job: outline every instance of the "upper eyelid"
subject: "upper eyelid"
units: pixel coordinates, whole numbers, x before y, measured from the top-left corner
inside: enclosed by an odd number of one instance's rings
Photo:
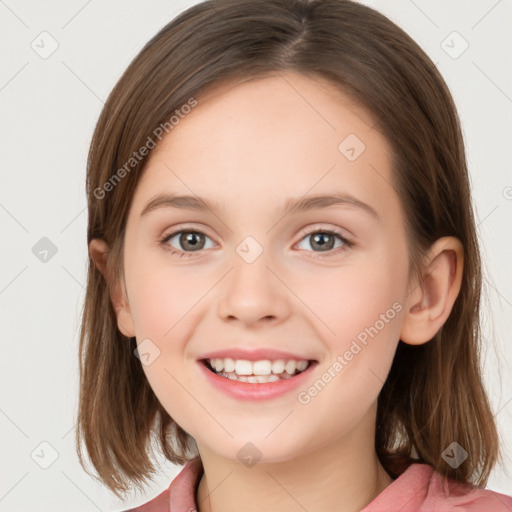
[[[323,232],[332,233],[347,239],[354,236],[347,229],[338,227],[334,228],[330,227],[316,226],[306,228],[301,233],[303,237],[310,234],[318,232]],[[341,232],[343,232],[349,233],[346,235]]]
[[[161,235],[161,239],[165,239],[172,238],[177,235],[184,232],[194,232],[202,234],[214,241],[214,238],[208,234],[204,228],[189,227],[185,226],[186,227],[181,227],[174,229],[169,230],[169,232],[164,233],[166,234]]]
[[[301,232],[299,242],[303,240],[306,237],[314,233],[323,232],[331,233],[347,241],[351,241],[353,236],[348,230],[339,227],[333,228],[318,224],[305,228]],[[205,232],[204,228],[199,228],[188,226],[179,227],[170,231],[169,233],[162,235],[161,240],[168,240],[183,232],[196,232],[206,236],[216,243],[213,237]],[[345,231],[351,234],[347,235],[339,231]]]
[[[322,252],[310,251],[306,250],[305,253],[311,253],[307,257],[320,261],[324,260],[326,261],[337,256],[342,252],[352,248],[356,245],[352,237],[348,237],[339,232],[339,228],[334,229],[317,226],[311,226],[302,232],[300,239],[294,245],[294,247],[308,237],[315,233],[320,232],[329,233],[335,236],[342,242],[342,246],[328,251]],[[168,245],[169,240],[184,232],[199,232],[212,240],[215,245],[218,245],[210,236],[200,230],[187,227],[180,227],[170,233],[163,236],[160,240],[161,245]],[[188,257],[194,257],[197,251],[199,257],[203,250],[195,251],[189,251],[173,248],[170,246],[163,249],[168,250],[174,250],[174,254],[180,254],[180,258],[185,256]]]
[[[312,223],[308,227],[300,229],[302,234],[309,234],[313,231],[334,231],[332,232],[341,231],[346,232],[350,236],[354,236],[347,228],[343,228],[338,226],[333,227],[329,226],[325,223]],[[189,226],[185,225],[186,226],[180,226],[175,228],[171,228],[167,234],[161,236],[168,236],[172,234],[176,234],[184,231],[189,232],[197,232],[208,235],[208,228],[204,227]],[[168,230],[166,229],[164,232]]]

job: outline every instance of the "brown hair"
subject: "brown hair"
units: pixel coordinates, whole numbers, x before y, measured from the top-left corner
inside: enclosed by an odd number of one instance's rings
[[[110,280],[123,275],[122,260],[124,233],[130,203],[148,157],[126,166],[134,152],[146,144],[149,136],[192,98],[225,81],[235,83],[292,69],[308,76],[326,78],[373,116],[391,147],[395,185],[404,209],[409,239],[411,268],[421,269],[421,257],[434,241],[443,236],[458,236],[464,247],[464,271],[461,289],[447,322],[430,342],[416,347],[400,342],[390,372],[378,398],[375,450],[389,474],[396,476],[411,462],[411,453],[440,473],[462,482],[485,485],[499,454],[497,430],[481,377],[479,320],[481,265],[471,201],[464,147],[458,115],[448,88],[432,61],[404,31],[377,11],[349,0],[208,0],[187,9],[157,33],[137,55],[111,92],[99,119],[91,143],[87,167],[88,240],[102,238],[109,246],[106,280],[90,259],[80,338],[80,397],[76,446],[83,466],[82,441],[101,480],[116,494],[128,490],[130,483],[140,487],[155,472],[153,433],[165,458],[181,464],[192,456],[191,439],[164,410],[149,385],[138,359],[134,357],[135,339],[120,334],[109,295]],[[470,454],[456,470],[442,460],[442,452],[455,440]],[[126,172],[113,184],[112,179],[123,166]]]

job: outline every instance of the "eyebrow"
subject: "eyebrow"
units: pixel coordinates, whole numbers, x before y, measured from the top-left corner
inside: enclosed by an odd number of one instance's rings
[[[283,210],[289,214],[295,214],[315,209],[325,208],[336,205],[345,205],[357,207],[378,219],[379,215],[373,207],[349,195],[341,194],[343,195],[312,195],[300,198],[290,198],[286,200],[284,205]],[[183,209],[197,211],[203,211],[210,210],[214,212],[222,210],[222,204],[196,196],[169,194],[159,194],[150,200],[141,213],[141,217],[155,210],[162,208],[170,208]]]

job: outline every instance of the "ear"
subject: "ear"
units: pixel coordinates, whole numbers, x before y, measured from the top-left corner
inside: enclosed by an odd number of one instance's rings
[[[425,343],[432,339],[448,318],[461,287],[463,268],[463,245],[457,237],[444,237],[437,240],[430,248],[425,268],[422,273],[421,280],[410,283],[412,287],[407,300],[400,338],[403,342],[413,345],[417,345]]]
[[[109,276],[107,270],[107,261],[110,250],[105,241],[101,239],[92,239],[89,245],[89,253],[99,271],[102,273],[107,283],[112,279],[110,297],[113,307],[115,311],[119,330],[127,337],[135,337],[135,332],[133,318],[131,313],[124,283],[115,277]]]

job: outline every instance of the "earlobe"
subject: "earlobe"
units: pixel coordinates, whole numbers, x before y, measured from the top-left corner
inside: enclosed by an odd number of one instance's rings
[[[457,237],[444,237],[437,240],[430,249],[426,265],[422,272],[421,281],[413,284],[413,288],[409,294],[400,337],[403,342],[414,345],[425,343],[432,339],[446,321],[450,314],[461,287],[463,268],[463,245]]]
[[[122,334],[128,337],[135,337],[135,332],[133,318],[130,309],[124,285],[117,277],[108,275],[107,261],[110,249],[104,240],[100,239],[92,239],[89,245],[89,253],[99,271],[101,272],[110,288],[110,299],[116,315],[118,327]]]

